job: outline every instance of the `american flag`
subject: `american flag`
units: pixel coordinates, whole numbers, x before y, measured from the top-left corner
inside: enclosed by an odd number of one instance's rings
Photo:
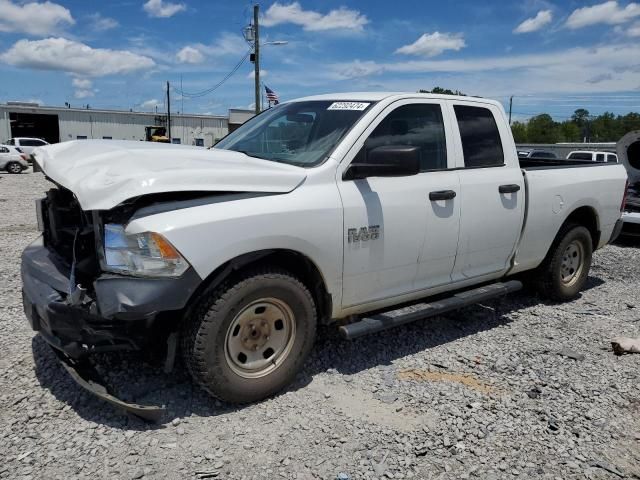
[[[279,102],[279,98],[277,94],[275,92],[265,85],[266,97],[269,102],[273,102],[274,105],[277,105]]]

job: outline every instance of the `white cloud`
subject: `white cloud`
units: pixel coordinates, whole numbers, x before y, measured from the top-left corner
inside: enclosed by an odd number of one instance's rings
[[[90,79],[82,78],[73,78],[72,82],[72,86],[75,87],[74,96],[75,98],[80,99],[91,97],[95,95],[96,90],[93,89],[93,83]]]
[[[62,27],[69,25],[73,25],[75,22],[69,10],[61,5],[48,1],[41,3],[35,2],[16,4],[9,0],[0,0],[0,32],[17,32],[40,36],[48,35],[58,31]]]
[[[577,29],[596,24],[602,23],[612,25],[622,24],[636,17],[640,16],[640,4],[632,2],[622,9],[617,2],[613,0],[592,6],[579,8],[573,11],[566,22],[566,26],[571,29]]]
[[[610,73],[603,73],[594,76],[586,80],[587,83],[594,84],[600,83],[604,81],[611,80],[613,79],[613,75]]]
[[[108,17],[104,17],[99,13],[95,13],[88,16],[89,20],[90,20],[92,29],[99,31],[105,31],[110,30],[119,26],[118,21],[112,18]]]
[[[637,22],[632,25],[629,28],[626,32],[627,35],[631,37],[640,37],[640,22]]]
[[[78,99],[82,99],[90,97],[93,97],[96,93],[92,90],[79,89],[74,92],[74,98]]]
[[[276,2],[269,7],[261,21],[261,24],[266,27],[289,23],[302,26],[304,30],[311,31],[321,31],[334,30],[338,29],[358,32],[363,30],[364,25],[369,23],[368,18],[356,10],[352,10],[345,7],[341,7],[330,11],[324,15],[318,12],[310,10],[304,10],[297,1],[287,5]]]
[[[205,47],[210,54],[215,56],[232,55],[236,55],[241,54],[247,51],[248,47],[244,39],[240,35],[227,32],[223,32],[214,43],[214,44],[209,47]]]
[[[385,69],[384,65],[371,61],[364,61],[356,60],[347,64],[338,64],[336,70],[337,79],[349,79],[369,76],[382,73]]]
[[[329,65],[327,80],[355,80],[371,83],[370,79],[363,78],[366,73],[380,76],[375,80],[384,90],[414,90],[425,87],[426,77],[430,85],[452,86],[468,94],[491,96],[518,95],[544,92],[567,93],[632,91],[638,87],[638,67],[630,59],[640,58],[640,42],[631,42],[593,47],[570,48],[547,53],[471,58],[451,60],[422,60],[382,63],[359,61]],[[602,76],[602,72],[616,72],[610,76]]]
[[[41,70],[57,70],[92,77],[127,73],[149,69],[156,64],[151,58],[123,50],[117,50],[93,48],[85,44],[62,38],[49,38],[41,40],[33,41],[21,39],[6,51],[0,55],[0,60],[8,64],[19,67]]]
[[[252,70],[247,74],[246,78],[249,79],[254,79],[255,73],[255,72],[256,71]],[[263,78],[267,76],[269,71],[261,69],[260,72],[260,78]]]
[[[144,109],[148,109],[152,110],[161,105],[163,104],[159,100],[154,98],[155,99],[150,99],[141,103],[140,107]]]
[[[184,46],[176,55],[178,62],[183,63],[196,64],[201,63],[205,60],[205,56],[198,48],[191,46]]]
[[[431,34],[424,34],[413,43],[399,48],[394,52],[409,55],[420,55],[429,57],[436,56],[447,50],[452,50],[457,51],[465,47],[466,44],[461,34],[443,33],[437,31]]]
[[[77,88],[82,89],[91,89],[93,85],[93,83],[90,79],[74,78],[72,81],[72,85]]]
[[[540,10],[535,17],[528,18],[521,23],[514,29],[513,33],[529,33],[534,32],[540,29],[552,21],[552,10]]]
[[[164,0],[148,0],[143,6],[143,8],[147,13],[150,17],[163,18],[167,18],[172,16],[182,11],[186,10],[186,5],[183,3],[176,4],[178,3],[165,2]]]

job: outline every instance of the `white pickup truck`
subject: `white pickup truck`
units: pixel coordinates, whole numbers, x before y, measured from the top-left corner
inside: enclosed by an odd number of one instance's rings
[[[169,359],[179,347],[195,381],[216,397],[237,403],[260,400],[284,388],[302,367],[314,343],[317,324],[337,322],[344,337],[353,338],[491,298],[521,288],[518,278],[535,280],[541,294],[559,301],[573,299],[586,282],[593,251],[607,244],[619,231],[626,176],[623,165],[532,159],[521,165],[503,109],[498,102],[476,98],[418,94],[356,93],[301,98],[267,110],[224,138],[214,149],[135,142],[93,141],[68,142],[37,149],[34,157],[54,186],[37,205],[43,236],[24,250],[22,264],[24,308],[32,326],[73,366],[94,352],[144,349],[166,344]]]

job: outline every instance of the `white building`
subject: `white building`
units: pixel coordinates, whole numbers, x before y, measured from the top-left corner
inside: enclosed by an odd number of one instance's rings
[[[40,106],[36,104],[19,102],[0,103],[0,142],[13,137],[29,137],[42,138],[51,143],[80,139],[98,139],[145,140],[145,126],[167,126],[167,114],[124,111]],[[228,133],[230,126],[232,130],[252,116],[254,112],[232,109],[228,114],[233,117],[189,114],[171,114],[171,139],[173,143],[210,147]]]

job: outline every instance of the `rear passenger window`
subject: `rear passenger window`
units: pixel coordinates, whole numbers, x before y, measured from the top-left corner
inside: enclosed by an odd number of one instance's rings
[[[617,156],[613,154],[607,154],[607,162],[611,162],[616,163],[617,161]]]
[[[596,162],[604,162],[605,160],[605,155],[603,153],[599,153],[597,154],[596,155]]]
[[[390,113],[374,130],[366,140],[364,147],[367,152],[372,149],[380,146],[391,145],[397,146],[404,145],[420,146],[420,171],[447,169],[446,141],[441,106],[434,104],[410,104],[399,107]]]
[[[463,149],[465,168],[500,166],[504,165],[504,156],[499,131],[492,113],[487,108],[461,105],[455,105],[454,108],[460,132]]]

